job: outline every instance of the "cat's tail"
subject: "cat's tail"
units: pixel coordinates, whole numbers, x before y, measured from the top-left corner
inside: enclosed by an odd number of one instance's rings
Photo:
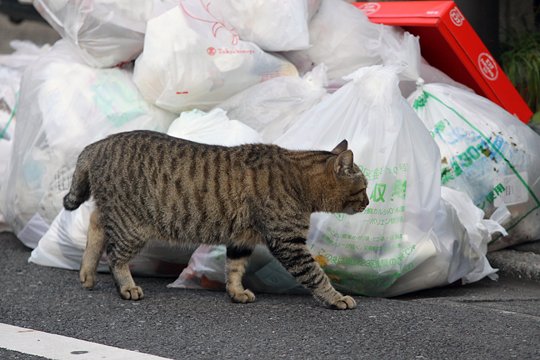
[[[90,198],[89,166],[90,164],[89,153],[88,149],[84,149],[79,156],[73,176],[71,186],[69,191],[63,200],[63,205],[66,210],[76,210],[79,206]]]

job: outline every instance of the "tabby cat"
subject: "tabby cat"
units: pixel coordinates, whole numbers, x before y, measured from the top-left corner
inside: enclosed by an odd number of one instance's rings
[[[80,280],[83,287],[91,289],[94,285],[97,265],[102,253],[106,248],[110,268],[120,295],[125,299],[137,300],[143,298],[143,291],[133,280],[128,264],[150,239],[160,239],[175,243],[226,244],[226,291],[234,302],[246,303],[255,301],[255,295],[241,284],[248,258],[256,245],[264,244],[299,283],[311,290],[315,298],[334,309],[353,309],[357,305],[352,297],[343,295],[333,288],[328,278],[309,252],[306,242],[311,212],[335,212],[352,214],[363,211],[369,202],[366,192],[367,180],[353,161],[353,155],[344,139],[333,151],[290,151],[274,145],[252,144],[230,147],[201,144],[150,131],[133,131],[113,135],[87,146],[79,155],[70,190],[63,200],[66,210],[75,210],[92,195],[97,207],[91,216],[87,243],[80,270]]]

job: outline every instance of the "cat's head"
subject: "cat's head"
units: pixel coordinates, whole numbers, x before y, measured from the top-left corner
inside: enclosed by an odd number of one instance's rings
[[[323,195],[321,211],[328,212],[344,213],[350,215],[364,211],[369,203],[367,188],[368,183],[366,178],[360,169],[354,162],[353,152],[347,148],[348,144],[345,139],[330,152],[332,153],[327,162],[325,174],[326,179],[320,184],[326,188],[320,190]]]

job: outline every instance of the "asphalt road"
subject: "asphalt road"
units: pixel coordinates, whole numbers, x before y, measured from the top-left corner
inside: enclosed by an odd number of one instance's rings
[[[0,322],[174,359],[362,359],[366,358],[385,359],[540,359],[540,283],[504,278],[497,282],[486,280],[466,286],[453,286],[425,291],[394,299],[372,298],[357,298],[359,306],[357,310],[337,311],[321,307],[309,296],[295,296],[259,294],[256,302],[248,305],[232,304],[222,292],[170,289],[165,286],[174,279],[152,278],[136,278],[145,291],[146,298],[139,302],[121,300],[116,293],[110,275],[100,274],[96,290],[88,291],[80,288],[76,272],[39,266],[27,263],[30,252],[9,232],[0,233]],[[0,359],[40,359],[36,357],[0,349]]]

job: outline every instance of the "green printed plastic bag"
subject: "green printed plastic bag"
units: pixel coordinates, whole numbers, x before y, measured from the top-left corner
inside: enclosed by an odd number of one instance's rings
[[[377,66],[360,69],[347,77],[348,83],[302,116],[289,131],[276,141],[279,146],[295,149],[331,149],[333,144],[347,138],[357,163],[367,178],[370,204],[364,212],[354,215],[316,213],[312,217],[308,242],[312,252],[337,288],[350,293],[370,295],[397,295],[391,289],[396,280],[403,276],[437,253],[436,238],[433,229],[441,196],[439,151],[429,133],[400,93],[396,69]]]
[[[414,291],[448,284],[458,280],[472,282],[494,273],[485,256],[487,242],[491,233],[504,230],[494,222],[482,219],[483,213],[472,204],[465,194],[445,191],[441,195],[440,170],[440,152],[428,131],[400,93],[396,68],[374,66],[360,69],[347,77],[348,83],[302,116],[286,134],[275,142],[279,145],[291,148],[332,148],[332,144],[342,139],[348,139],[356,162],[367,177],[370,204],[363,213],[354,215],[317,213],[312,215],[308,243],[314,256],[337,288],[348,293],[375,296],[394,296]]]
[[[509,235],[505,237],[495,236],[488,249],[493,250],[523,242],[540,239],[540,136],[523,123],[500,107],[488,100],[471,92],[443,84],[426,84],[411,95],[408,100],[433,137],[441,151],[441,184],[467,193],[478,207],[484,211],[486,216],[499,217]],[[506,220],[498,215],[507,213]]]

